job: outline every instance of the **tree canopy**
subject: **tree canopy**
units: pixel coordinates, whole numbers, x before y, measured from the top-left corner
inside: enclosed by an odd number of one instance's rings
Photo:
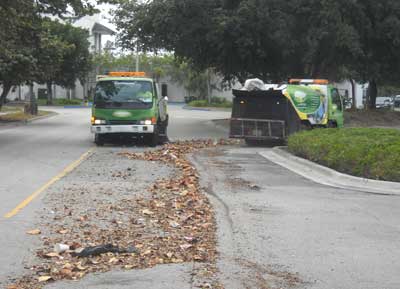
[[[119,39],[124,48],[134,49],[138,43],[141,51],[152,51],[165,50],[174,52],[176,57],[186,59],[200,69],[211,67],[222,74],[227,80],[238,79],[242,81],[249,77],[259,77],[267,81],[284,81],[291,77],[323,77],[331,80],[354,79],[369,83],[372,90],[370,104],[374,106],[374,90],[376,86],[398,81],[396,77],[400,71],[400,2],[395,0],[383,0],[379,1],[317,0],[237,0],[233,1],[221,0],[158,0],[148,1],[126,0],[120,3],[115,13],[115,21],[121,33]]]
[[[48,15],[55,15],[61,18],[79,17],[96,12],[94,2],[89,0],[2,0],[0,4],[0,49],[0,84],[2,88],[2,93],[0,97],[0,108],[12,86],[35,82],[46,83],[50,81],[70,88],[78,78],[82,80],[89,69],[90,64],[88,36],[87,32],[79,28],[75,28],[68,24],[63,24],[49,19]],[[108,2],[103,0],[101,2]]]
[[[139,65],[140,71],[144,71],[148,75],[155,79],[159,80],[163,77],[173,82],[183,86],[188,96],[195,95],[199,98],[205,98],[208,94],[208,85],[216,88],[209,78],[208,70],[202,70],[194,69],[190,63],[177,59],[172,54],[154,55],[139,54]],[[135,54],[117,55],[117,56],[110,53],[105,53],[95,56],[93,61],[98,67],[99,74],[106,74],[111,71],[131,71],[135,70],[136,59],[137,55]]]
[[[40,39],[37,49],[34,56],[37,60],[34,81],[38,83],[47,84],[49,96],[48,101],[52,103],[51,84],[56,84],[68,88],[73,88],[77,79],[83,84],[92,66],[91,57],[89,50],[88,31],[73,26],[69,24],[64,24],[54,20],[46,19],[42,24]]]

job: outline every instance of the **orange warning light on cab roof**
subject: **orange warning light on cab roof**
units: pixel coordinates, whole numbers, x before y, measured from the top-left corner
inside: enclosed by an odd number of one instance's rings
[[[329,84],[329,81],[325,79],[290,79],[289,82],[291,84],[314,84],[325,85]]]
[[[144,72],[109,72],[109,74],[107,75],[114,77],[146,77],[146,73]]]
[[[314,82],[314,84],[320,84],[325,85],[329,84],[329,81],[325,79],[315,79]]]

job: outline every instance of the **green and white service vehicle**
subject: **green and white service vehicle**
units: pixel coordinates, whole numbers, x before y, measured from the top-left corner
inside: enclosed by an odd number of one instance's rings
[[[230,137],[245,139],[249,144],[255,141],[270,140],[285,140],[290,135],[304,129],[309,129],[317,127],[335,127],[340,128],[344,126],[343,104],[343,100],[337,88],[326,80],[322,79],[291,79],[288,84],[270,84],[265,85],[260,88],[251,90],[244,89],[240,90],[233,90],[234,97],[230,131]]]
[[[161,90],[158,84],[153,79],[146,77],[145,73],[141,72],[111,72],[107,75],[98,77],[92,110],[91,127],[91,131],[95,137],[95,144],[102,145],[109,140],[114,137],[143,138],[145,142],[152,146],[156,146],[161,140],[167,138],[168,117],[167,106],[168,99],[166,86]]]

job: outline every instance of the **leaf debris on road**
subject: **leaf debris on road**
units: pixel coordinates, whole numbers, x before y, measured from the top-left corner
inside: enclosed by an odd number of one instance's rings
[[[127,270],[152,267],[158,264],[193,262],[204,263],[198,270],[208,278],[204,284],[212,283],[212,288],[223,288],[216,280],[216,226],[213,209],[209,201],[200,189],[199,178],[196,170],[185,156],[201,149],[210,148],[228,142],[188,141],[166,144],[162,148],[141,153],[123,152],[118,155],[133,160],[160,162],[176,168],[177,172],[174,177],[160,179],[150,186],[151,198],[136,196],[110,203],[93,200],[92,208],[83,212],[74,207],[73,200],[69,203],[64,203],[62,208],[52,208],[53,219],[47,223],[49,234],[42,234],[43,247],[36,252],[41,263],[31,267],[32,274],[21,278],[9,288],[28,289],[42,288],[45,283],[64,279],[77,280],[92,272],[105,272],[115,268]],[[107,246],[113,250],[106,250],[100,254],[78,254],[82,251]],[[68,245],[70,249],[61,253],[53,252],[54,246],[60,243]],[[96,219],[109,220],[107,228],[96,225]],[[65,222],[66,217],[73,221],[72,226]]]

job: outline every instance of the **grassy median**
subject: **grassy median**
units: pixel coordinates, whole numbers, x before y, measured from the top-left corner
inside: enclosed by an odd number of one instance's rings
[[[290,137],[288,141],[288,148],[290,152],[296,155],[345,173],[361,177],[373,179],[400,182],[400,131],[393,129],[367,128],[347,128],[345,129],[317,129],[301,132]]]
[[[3,110],[0,112],[8,112],[7,114],[1,115],[0,116],[0,123],[16,122],[25,121],[35,118],[36,118],[40,116],[44,116],[49,114],[52,112],[46,111],[38,111],[38,115],[34,115],[26,114],[21,110],[23,109],[16,109],[18,110],[8,111]]]

